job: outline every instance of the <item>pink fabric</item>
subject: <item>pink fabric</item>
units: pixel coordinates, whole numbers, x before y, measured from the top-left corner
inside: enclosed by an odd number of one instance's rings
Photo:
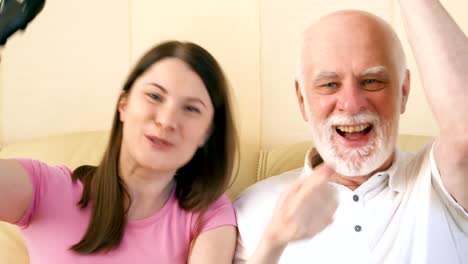
[[[33,184],[33,198],[29,208],[17,225],[22,228],[22,232],[27,244],[31,264],[48,263],[98,263],[102,264],[113,263],[186,263],[192,236],[199,214],[185,211],[179,207],[173,191],[164,207],[156,214],[146,219],[138,221],[132,221],[127,224],[122,242],[117,249],[109,252],[83,256],[75,253],[68,249],[74,244],[80,241],[86,230],[90,217],[90,208],[80,209],[77,205],[82,193],[82,184],[78,181],[74,184],[71,179],[71,172],[66,166],[50,166],[38,161],[21,159],[20,162],[29,173]],[[236,225],[235,214],[231,203],[227,197],[223,196],[210,206],[203,216],[204,222],[201,228],[201,232],[224,225]]]

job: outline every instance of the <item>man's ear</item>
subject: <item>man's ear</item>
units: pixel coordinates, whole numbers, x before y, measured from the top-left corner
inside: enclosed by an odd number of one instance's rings
[[[400,114],[402,114],[405,112],[408,99],[410,91],[410,82],[411,78],[410,75],[410,71],[407,69],[405,73],[405,77],[401,88],[402,90],[401,105]]]
[[[307,116],[305,113],[304,99],[303,95],[301,91],[300,85],[297,79],[295,81],[295,89],[298,102],[301,113],[304,121],[308,122]]]
[[[118,104],[118,109],[121,123],[122,121],[123,123],[125,119],[125,115],[128,102],[128,94],[126,91],[122,90],[122,91],[120,94]]]

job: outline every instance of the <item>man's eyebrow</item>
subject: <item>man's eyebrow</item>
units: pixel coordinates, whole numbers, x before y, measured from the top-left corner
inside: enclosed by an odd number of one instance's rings
[[[374,66],[376,67],[372,67],[365,70],[361,73],[361,76],[372,75],[381,75],[386,76],[388,75],[388,71],[386,67],[384,66]]]
[[[324,79],[328,79],[337,78],[338,76],[339,75],[335,72],[325,71],[321,71],[317,73],[316,73],[313,78],[314,81],[318,81]]]

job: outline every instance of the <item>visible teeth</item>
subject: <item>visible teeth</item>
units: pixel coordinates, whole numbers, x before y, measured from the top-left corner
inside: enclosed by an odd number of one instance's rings
[[[337,126],[337,129],[341,130],[340,131],[348,133],[361,132],[366,129],[371,125],[367,124],[360,124],[362,125],[352,126]]]

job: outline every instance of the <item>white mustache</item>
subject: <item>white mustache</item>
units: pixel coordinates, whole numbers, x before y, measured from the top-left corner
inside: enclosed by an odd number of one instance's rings
[[[353,125],[366,123],[373,124],[378,124],[380,120],[379,116],[377,114],[368,112],[365,112],[354,115],[351,115],[335,114],[327,118],[324,125],[325,128],[329,128],[333,129],[333,127],[341,125],[345,126],[348,125]]]

